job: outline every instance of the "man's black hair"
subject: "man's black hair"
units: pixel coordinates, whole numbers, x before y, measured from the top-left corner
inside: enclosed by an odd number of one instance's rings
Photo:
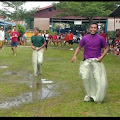
[[[98,28],[98,24],[99,23],[93,22],[89,25],[91,26],[93,24],[97,25],[97,29]]]

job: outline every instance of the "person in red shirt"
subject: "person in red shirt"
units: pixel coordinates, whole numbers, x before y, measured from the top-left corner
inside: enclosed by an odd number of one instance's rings
[[[119,42],[120,38],[119,40],[119,37],[116,37],[115,42],[116,47],[117,46]]]
[[[104,38],[106,42],[108,42],[107,35],[104,31],[105,30],[101,30],[99,35],[103,37]],[[103,54],[103,50],[102,48],[102,52]]]
[[[11,48],[13,52],[13,55],[17,56],[16,55],[17,49],[17,45],[19,33],[17,32],[17,28],[14,26],[11,33]]]
[[[55,43],[57,43],[57,39],[58,39],[56,32],[53,36],[53,42],[55,46]]]
[[[104,37],[104,38],[107,43],[107,34],[103,31],[105,30],[101,30],[99,35],[103,37]]]
[[[64,47],[68,41],[69,44],[69,37],[67,32],[65,33],[64,42]]]
[[[71,49],[69,50],[73,50],[73,35],[70,30],[68,34],[69,41],[69,45],[71,45]]]

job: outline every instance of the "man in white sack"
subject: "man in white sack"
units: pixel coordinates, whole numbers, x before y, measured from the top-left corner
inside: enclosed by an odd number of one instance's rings
[[[107,80],[106,71],[103,63],[101,62],[103,58],[104,58],[107,53],[109,49],[109,47],[104,38],[101,36],[97,34],[98,28],[98,24],[96,23],[92,23],[90,26],[89,30],[90,34],[89,34],[84,37],[83,37],[78,46],[71,61],[72,62],[76,61],[77,55],[82,47],[84,46],[84,60],[80,62],[79,74],[82,76],[83,83],[86,93],[85,98],[84,96],[84,101],[93,101],[99,103],[101,103],[104,99],[105,97],[108,84]],[[101,49],[104,48],[104,51],[101,56]]]
[[[31,44],[33,51],[32,60],[34,72],[34,76],[37,76],[41,74],[42,72],[42,68],[43,58],[44,48],[46,44],[45,38],[44,37],[39,35],[39,29],[40,28],[36,27],[34,29],[34,34],[31,38]]]

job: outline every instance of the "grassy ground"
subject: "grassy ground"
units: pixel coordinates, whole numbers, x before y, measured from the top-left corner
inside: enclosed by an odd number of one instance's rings
[[[70,51],[68,45],[65,47],[57,47],[52,45],[52,46],[48,48],[48,51],[44,51],[44,60],[43,67],[42,71],[43,71],[41,79],[42,78],[43,78],[54,81],[56,86],[55,91],[58,91],[60,94],[57,96],[41,100],[23,104],[17,107],[14,107],[10,109],[1,109],[0,112],[0,116],[11,117],[30,117],[34,116],[43,117],[43,116],[48,117],[120,117],[120,113],[119,109],[120,105],[119,93],[120,89],[120,81],[119,83],[120,77],[120,61],[116,56],[109,54],[104,58],[103,62],[106,68],[108,80],[108,88],[106,97],[103,103],[99,104],[91,102],[83,102],[83,99],[85,95],[85,90],[84,92],[83,84],[81,78],[78,73],[80,61],[81,60],[83,59],[82,54],[82,50],[80,53],[77,58],[77,62],[71,63],[70,61],[74,53],[74,51]],[[26,81],[25,74],[32,74],[33,72],[32,64],[31,60],[32,56],[32,51],[30,47],[18,47],[17,56],[13,56],[12,52],[10,48],[11,47],[4,47],[4,50],[0,51],[0,66],[4,65],[9,67],[6,69],[1,69],[0,67],[0,101],[5,100],[11,97],[18,96],[18,95],[27,91],[29,91],[32,89],[23,81]],[[19,75],[21,76],[15,75],[4,75],[5,71],[10,71],[20,73],[24,73],[24,75]],[[78,44],[74,44],[74,48],[76,48]],[[35,78],[39,80],[39,77]]]

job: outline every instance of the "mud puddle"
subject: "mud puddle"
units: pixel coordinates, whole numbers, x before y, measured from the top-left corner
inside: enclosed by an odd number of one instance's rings
[[[13,72],[7,71],[2,74],[4,75],[18,75],[17,72]]]
[[[58,89],[57,83],[56,85],[53,81],[45,79],[37,78],[33,78],[35,77],[31,74],[27,74],[20,72],[19,73],[19,74],[16,72],[11,72],[7,71],[2,74],[6,75],[20,75],[24,76],[24,80],[20,81],[20,82],[28,84],[31,89],[31,90],[25,93],[23,93],[18,96],[14,97],[10,97],[8,100],[0,101],[0,109],[8,109],[12,107],[16,107],[23,104],[28,103],[29,103],[40,100],[46,99],[51,97],[58,96],[59,94],[59,92],[57,92],[57,87]]]

